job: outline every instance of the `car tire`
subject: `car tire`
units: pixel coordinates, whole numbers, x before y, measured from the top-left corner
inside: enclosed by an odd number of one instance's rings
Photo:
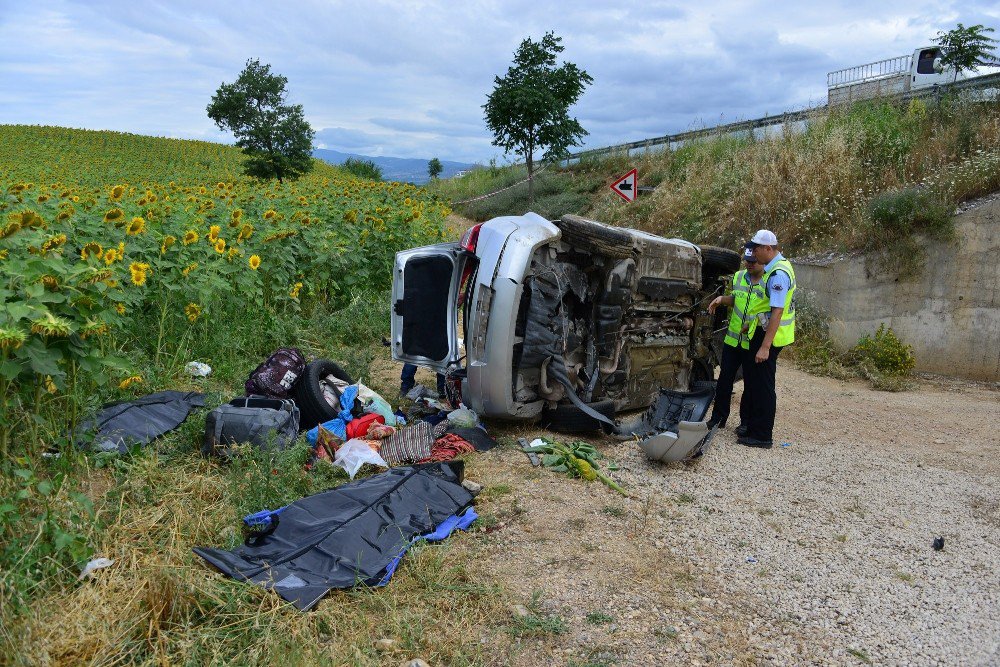
[[[562,240],[574,249],[614,258],[627,258],[633,256],[633,245],[631,236],[626,232],[578,216],[566,215],[561,218],[557,224],[562,233]]]
[[[740,267],[741,257],[739,253],[728,249],[712,246],[700,246],[703,260],[703,275],[707,276],[714,277],[735,273]]]
[[[575,405],[571,403],[562,403],[553,408],[543,407],[541,418],[541,427],[560,433],[588,433],[603,429],[608,430],[609,426],[587,414]],[[611,399],[587,404],[591,408],[603,415],[613,420],[615,413],[615,403]]]
[[[322,379],[331,374],[335,377],[350,384],[354,384],[353,380],[345,370],[333,361],[322,359],[311,362],[307,365],[303,376],[295,386],[295,401],[300,411],[300,430],[308,430],[319,424],[330,420],[337,416],[338,412],[334,407],[327,402],[323,395],[321,384]]]

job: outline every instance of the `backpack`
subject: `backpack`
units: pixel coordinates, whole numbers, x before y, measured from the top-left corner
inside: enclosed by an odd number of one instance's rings
[[[245,389],[248,396],[262,396],[280,399],[289,399],[292,395],[291,390],[298,379],[303,375],[306,365],[306,361],[301,351],[295,348],[280,348],[272,354],[251,373],[245,384]]]
[[[206,417],[205,432],[201,450],[205,456],[216,455],[228,458],[234,454],[233,445],[248,442],[261,449],[268,448],[283,449],[297,439],[299,423],[299,410],[292,400],[279,400],[256,396],[237,398],[212,410]]]

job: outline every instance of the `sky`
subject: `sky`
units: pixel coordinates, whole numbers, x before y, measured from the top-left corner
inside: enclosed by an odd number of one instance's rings
[[[234,81],[248,59],[257,58],[288,78],[289,102],[301,104],[316,134],[315,146],[360,154],[481,162],[516,160],[493,146],[481,110],[496,77],[505,73],[520,42],[553,31],[564,40],[562,58],[586,70],[595,80],[571,112],[589,132],[584,147],[592,148],[796,109],[826,101],[826,72],[908,53],[960,22],[1000,28],[1000,3],[995,0],[831,0],[821,3],[786,1],[621,2],[521,0],[409,1],[145,1],[0,0],[0,123],[53,125],[232,143],[233,138],[208,119],[204,110],[221,83]]]

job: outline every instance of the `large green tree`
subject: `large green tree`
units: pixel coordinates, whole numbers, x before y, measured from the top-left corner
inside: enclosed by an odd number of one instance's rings
[[[569,108],[576,103],[586,88],[593,80],[586,72],[573,63],[564,62],[557,66],[557,55],[563,51],[562,39],[548,31],[538,43],[528,38],[522,41],[505,76],[495,77],[493,90],[484,106],[486,124],[494,136],[493,143],[508,153],[512,151],[524,158],[528,171],[529,203],[533,203],[534,154],[539,150],[546,150],[542,159],[556,159],[565,155],[569,147],[580,145],[580,139],[588,134],[578,121],[569,115]]]
[[[236,137],[236,143],[248,158],[244,167],[246,174],[263,179],[295,179],[313,168],[312,143],[315,133],[304,117],[302,105],[286,105],[287,77],[271,73],[270,65],[251,59],[234,83],[221,85],[207,107],[207,114],[221,129],[231,131]]]
[[[949,31],[939,31],[934,41],[942,48],[943,54],[941,60],[942,65],[946,67],[951,66],[955,68],[955,81],[960,72],[967,70],[975,71],[980,66],[996,64],[993,58],[993,53],[997,40],[987,36],[987,33],[993,33],[994,29],[978,24],[966,28],[962,23],[958,23],[956,28]]]

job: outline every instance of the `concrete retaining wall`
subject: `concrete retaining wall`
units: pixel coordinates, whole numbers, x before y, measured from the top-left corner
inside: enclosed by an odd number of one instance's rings
[[[882,322],[891,327],[903,341],[912,345],[918,370],[988,381],[1000,381],[1000,199],[995,199],[956,216],[957,241],[950,245],[932,241],[927,247],[927,260],[918,277],[905,280],[886,272],[872,273],[871,263],[862,258],[844,259],[821,265],[794,262],[799,289],[831,318],[830,332],[835,344],[844,349],[853,346],[862,334],[874,332]]]

